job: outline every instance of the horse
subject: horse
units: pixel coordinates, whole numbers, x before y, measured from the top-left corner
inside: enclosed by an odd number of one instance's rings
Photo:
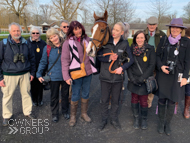
[[[95,57],[97,52],[98,51],[99,51],[102,46],[106,45],[108,41],[110,36],[111,36],[110,28],[108,24],[107,23],[108,14],[106,10],[104,14],[102,17],[98,17],[95,13],[94,11],[94,17],[95,21],[94,25],[91,30],[92,36],[90,41],[87,47],[86,51],[88,55],[88,56]]]

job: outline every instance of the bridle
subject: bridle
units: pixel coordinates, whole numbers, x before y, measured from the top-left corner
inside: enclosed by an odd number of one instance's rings
[[[106,23],[106,28],[103,39],[101,41],[97,39],[91,38],[90,41],[92,42],[96,49],[98,49],[100,45],[102,45],[104,40],[105,40],[108,30],[109,30],[109,26],[106,21],[99,20],[94,23],[101,22]],[[92,41],[94,40],[99,42],[98,46],[96,46],[94,42]]]

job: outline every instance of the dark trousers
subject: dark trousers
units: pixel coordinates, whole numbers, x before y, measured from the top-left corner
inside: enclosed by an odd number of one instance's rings
[[[147,99],[148,101],[148,95],[138,95],[134,93],[131,93],[132,97],[131,98],[131,103],[135,104],[140,103],[141,107],[145,108],[148,107]]]
[[[32,101],[35,103],[40,103],[42,101],[43,95],[43,84],[39,82],[40,81],[36,78],[35,77],[31,83],[31,93]]]
[[[108,119],[109,113],[108,107],[110,98],[110,94],[111,96],[111,105],[110,114],[111,120],[116,121],[118,119],[118,115],[119,103],[120,95],[122,87],[122,82],[113,83],[109,83],[107,82],[101,81],[101,95],[102,93],[101,100],[101,113],[102,119],[103,121]]]
[[[58,116],[59,114],[59,98],[60,84],[61,86],[61,98],[62,112],[63,114],[68,112],[69,104],[68,98],[69,96],[69,85],[64,81],[52,81],[50,82],[51,96],[51,100],[50,107],[51,105],[52,116]]]
[[[162,104],[166,104],[167,101],[167,105],[168,104],[172,105],[176,103],[171,100],[167,98],[159,98],[158,102]]]

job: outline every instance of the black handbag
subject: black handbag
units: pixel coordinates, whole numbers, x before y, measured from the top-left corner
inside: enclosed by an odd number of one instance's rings
[[[154,76],[152,76],[148,77],[145,81],[145,82],[148,94],[153,93],[158,89],[157,81],[156,80]],[[142,75],[143,73],[143,72],[135,56],[134,57],[134,58],[141,73]]]
[[[49,90],[50,88],[50,82],[51,80],[49,75],[48,74],[49,71],[51,70],[58,60],[61,54],[61,52],[60,52],[56,60],[51,67],[47,70],[46,75],[42,77],[44,79],[43,84],[44,85],[43,89],[45,90]]]

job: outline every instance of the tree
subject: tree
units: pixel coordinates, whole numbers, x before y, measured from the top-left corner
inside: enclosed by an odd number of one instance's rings
[[[159,26],[161,22],[161,18],[169,14],[169,11],[171,7],[171,2],[167,0],[150,0],[150,4],[151,3],[148,7],[150,15],[154,16],[158,18],[158,26]]]
[[[190,3],[189,1],[187,5],[183,7],[184,13],[185,11],[184,18],[185,18],[187,23],[190,23]]]
[[[20,24],[24,24],[24,26],[26,30],[27,34],[28,32],[27,23],[27,19],[26,14],[25,14],[27,10],[26,9],[28,5],[32,4],[33,1],[31,0],[0,0],[0,4],[10,11],[11,12],[15,14],[19,20],[19,24],[22,25]]]
[[[81,5],[86,1],[84,0],[52,0],[53,5],[55,9],[55,13],[54,14],[56,15],[54,15],[57,20],[64,19],[68,20],[69,21],[73,20],[74,18],[76,21],[77,17],[77,10],[81,9]]]
[[[116,22],[120,21],[125,22],[129,22],[131,21],[135,11],[133,8],[133,4],[132,1],[128,0],[106,0],[98,1],[100,0],[95,0],[95,4],[98,8],[98,12],[99,11],[102,13],[104,13],[106,9],[108,12],[108,23],[109,21],[110,25],[114,25]]]
[[[43,20],[44,21],[49,22],[51,19],[51,17],[53,13],[53,6],[46,4],[40,4],[41,13]]]

